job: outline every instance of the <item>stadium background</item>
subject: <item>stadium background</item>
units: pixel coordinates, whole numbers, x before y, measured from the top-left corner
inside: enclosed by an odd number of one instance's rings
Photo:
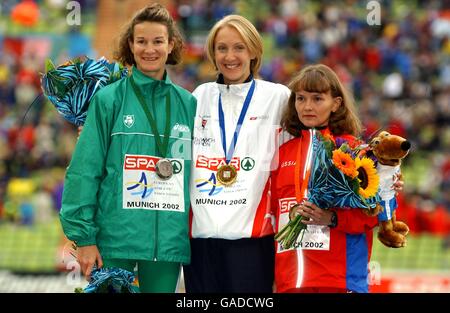
[[[207,0],[181,1],[159,1],[167,6],[177,21],[187,42],[183,65],[169,69],[173,80],[191,91],[202,82],[214,79],[214,74],[203,53],[203,46],[208,30],[218,18],[231,13],[242,14],[251,20],[262,34],[264,42],[264,60],[261,75],[264,79],[285,84],[304,64],[321,62],[331,66],[354,94],[366,131],[366,138],[380,127],[406,137],[413,143],[413,148],[403,165],[405,188],[400,196],[399,219],[405,221],[411,228],[407,247],[402,249],[387,249],[375,239],[371,265],[372,292],[450,292],[450,1],[391,0],[373,1],[380,5],[381,25],[369,25],[366,18],[371,11],[366,6],[369,1],[243,0]],[[112,47],[122,24],[138,9],[151,1],[107,0],[80,0],[68,9],[66,0],[3,0],[0,4],[0,292],[72,292],[74,288],[85,284],[76,274],[77,269],[69,250],[70,245],[64,237],[58,219],[65,168],[70,160],[77,136],[75,127],[65,122],[44,98],[37,99],[25,117],[26,110],[40,92],[40,79],[47,57],[57,65],[82,54],[95,58],[105,56],[111,60]],[[81,9],[76,17],[77,3]]]

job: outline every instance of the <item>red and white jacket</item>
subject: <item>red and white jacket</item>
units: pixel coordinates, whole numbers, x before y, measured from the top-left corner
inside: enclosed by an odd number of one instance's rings
[[[222,144],[218,112],[219,93],[221,94],[226,128],[227,148],[229,147],[245,98],[252,82],[232,85],[226,85],[215,82],[202,84],[193,93],[197,100],[197,110],[194,128],[192,151],[193,157],[190,186],[191,212],[191,237],[196,238],[212,238],[233,239],[257,237],[273,234],[273,218],[270,214],[270,184],[269,180],[273,158],[284,140],[281,134],[280,119],[291,92],[283,85],[256,79],[255,89],[239,135],[231,163],[237,168],[237,181],[231,186],[223,186],[217,180],[216,174],[219,166],[226,163]]]
[[[333,209],[338,215],[338,226],[331,229],[327,226],[309,225],[302,242],[302,247],[283,250],[276,241],[275,274],[276,292],[285,292],[304,287],[321,287],[340,288],[358,292],[368,292],[367,278],[372,242],[372,228],[377,225],[377,218],[368,216],[359,209]],[[288,221],[289,208],[297,202],[295,187],[295,170],[299,145],[302,145],[301,150],[302,156],[299,160],[305,160],[304,163],[309,163],[312,147],[312,130],[302,131],[302,136],[291,140],[280,147],[279,166],[272,174],[272,204],[276,218],[276,231],[280,230]],[[305,169],[305,164],[301,164],[299,182],[300,185]],[[321,132],[328,132],[328,129]]]

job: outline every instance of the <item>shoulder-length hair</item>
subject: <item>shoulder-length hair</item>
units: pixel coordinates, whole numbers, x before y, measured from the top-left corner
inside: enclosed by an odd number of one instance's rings
[[[160,4],[154,3],[156,4],[149,5],[137,12],[131,20],[125,26],[119,38],[119,45],[117,50],[115,51],[114,56],[116,60],[125,65],[136,65],[135,59],[130,47],[130,43],[132,43],[134,39],[134,29],[135,25],[145,22],[154,22],[162,24],[167,27],[169,37],[169,41],[173,41],[174,46],[165,63],[174,65],[181,63],[181,58],[183,46],[183,40],[179,30],[176,26],[174,21],[167,9]]]
[[[217,22],[209,32],[206,43],[206,51],[209,61],[217,68],[214,55],[214,42],[218,32],[223,28],[228,26],[233,28],[240,34],[250,53],[255,55],[255,58],[251,60],[250,67],[250,71],[254,76],[258,76],[261,65],[263,49],[263,46],[261,37],[254,25],[247,19],[239,15],[228,15]]]
[[[295,107],[296,97],[296,92],[303,90],[307,92],[326,93],[330,91],[332,98],[341,97],[342,99],[341,104],[337,110],[330,115],[328,126],[333,135],[337,135],[348,134],[356,136],[360,135],[362,129],[361,122],[356,113],[356,109],[354,99],[343,85],[334,71],[326,65],[320,64],[306,66],[293,78],[289,84],[289,89],[292,91],[288,101],[288,105],[283,113],[281,121],[281,126],[289,133],[294,136],[299,136],[299,130],[305,127],[299,118]]]

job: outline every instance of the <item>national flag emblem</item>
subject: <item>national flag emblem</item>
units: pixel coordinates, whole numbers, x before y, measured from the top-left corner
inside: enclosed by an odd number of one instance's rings
[[[134,124],[135,118],[134,120],[134,115],[124,115],[123,118],[123,122],[126,127],[131,128]]]

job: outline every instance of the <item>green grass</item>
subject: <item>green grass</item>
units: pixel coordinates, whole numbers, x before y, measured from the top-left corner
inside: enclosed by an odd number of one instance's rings
[[[419,270],[442,271],[450,271],[450,249],[444,250],[443,245],[443,237],[428,234],[414,235],[408,235],[407,247],[397,249],[389,248],[382,245],[376,237],[376,230],[374,236],[374,241],[371,260],[380,263],[380,265],[383,269],[402,270]]]
[[[62,235],[59,219],[56,217],[48,224],[35,225],[31,227],[9,224],[0,224],[0,269],[4,269],[25,272],[53,272],[57,271],[58,261],[58,249]],[[398,249],[388,248],[381,244],[376,237],[376,230],[375,228],[372,255],[371,261],[378,262],[383,270],[414,270],[437,271],[450,271],[450,249],[443,250],[443,237],[435,236],[427,234],[417,235],[408,235],[408,243],[406,247]]]
[[[58,256],[58,247],[62,236],[62,232],[58,218],[54,218],[50,223],[30,226],[25,226],[9,224],[0,224],[0,269],[5,269],[24,272],[55,272],[57,268]]]

